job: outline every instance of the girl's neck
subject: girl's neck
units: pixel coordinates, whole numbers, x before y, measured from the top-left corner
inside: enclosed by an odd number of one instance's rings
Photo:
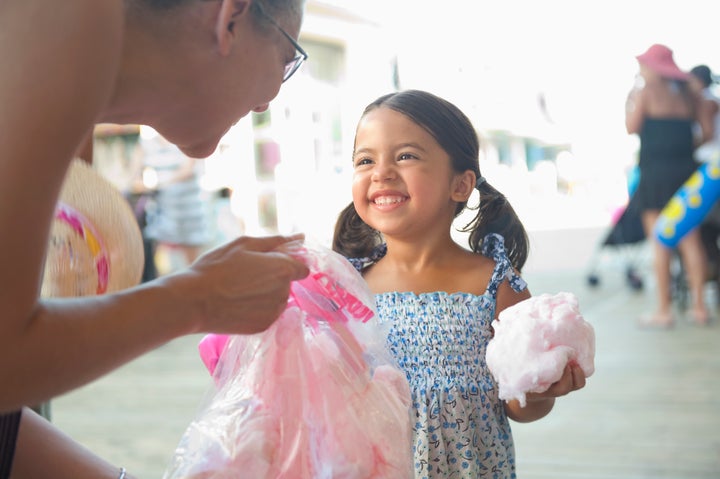
[[[437,267],[437,265],[447,263],[447,259],[467,252],[448,235],[441,238],[429,238],[410,241],[386,238],[387,244],[387,253],[383,260],[392,265],[395,270],[411,273],[417,273],[427,269]]]

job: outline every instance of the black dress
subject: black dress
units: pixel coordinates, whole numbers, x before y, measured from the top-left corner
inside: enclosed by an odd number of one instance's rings
[[[636,193],[638,197],[638,206],[640,210],[662,210],[671,198],[699,166],[693,157],[694,146],[693,131],[694,120],[690,119],[670,118],[646,118],[640,132],[640,155],[639,160],[640,178]]]
[[[21,415],[20,411],[6,414],[0,414],[0,479],[8,479],[10,476],[18,433]]]

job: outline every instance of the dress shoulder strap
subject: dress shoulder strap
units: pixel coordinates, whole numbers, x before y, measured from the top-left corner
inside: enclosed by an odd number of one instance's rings
[[[373,249],[368,257],[358,258],[348,258],[348,259],[358,272],[362,272],[365,267],[375,262],[384,257],[387,252],[387,243],[383,243],[373,248]]]
[[[520,277],[512,266],[506,252],[503,236],[495,233],[490,233],[484,237],[481,252],[485,256],[493,259],[496,263],[493,271],[492,276],[487,288],[486,293],[495,300],[499,286],[506,278],[514,291],[519,292],[527,288],[527,283]]]

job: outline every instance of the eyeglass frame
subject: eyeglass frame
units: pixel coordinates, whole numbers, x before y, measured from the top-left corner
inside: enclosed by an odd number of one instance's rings
[[[280,33],[294,46],[296,53],[295,57],[293,59],[286,63],[282,81],[284,84],[300,67],[308,58],[308,54],[306,52],[293,37],[284,30],[270,15],[266,13],[261,4],[257,1],[253,1],[252,4],[263,17],[279,30]]]

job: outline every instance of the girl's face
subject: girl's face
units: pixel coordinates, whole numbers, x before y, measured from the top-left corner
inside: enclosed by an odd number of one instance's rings
[[[470,171],[460,174],[454,172],[448,155],[428,132],[403,114],[386,107],[380,107],[362,117],[357,128],[353,158],[354,171],[352,189],[353,202],[357,212],[366,223],[386,236],[427,235],[432,228],[443,228],[447,234],[452,223],[457,202],[466,201],[472,191],[475,175]]]

